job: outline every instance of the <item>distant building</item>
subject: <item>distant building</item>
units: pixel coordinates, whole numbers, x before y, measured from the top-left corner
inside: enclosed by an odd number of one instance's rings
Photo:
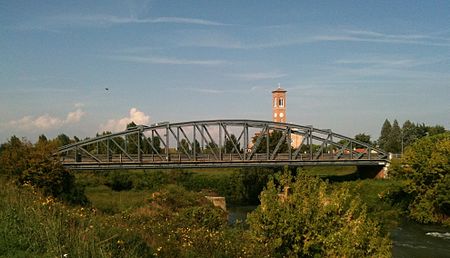
[[[277,122],[286,123],[286,106],[287,108],[286,96],[287,90],[284,89],[279,85],[277,89],[272,91],[272,118],[274,122]],[[291,146],[294,148],[298,148],[300,145],[302,141],[303,137],[300,135],[296,135],[292,134],[291,137]]]
[[[274,122],[280,122],[285,123],[286,121],[286,93],[287,91],[278,86],[277,90],[272,91],[272,117]]]

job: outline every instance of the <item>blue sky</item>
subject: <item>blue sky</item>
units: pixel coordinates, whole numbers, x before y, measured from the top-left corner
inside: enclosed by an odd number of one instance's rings
[[[13,134],[33,140],[41,133],[53,138],[60,133],[83,138],[104,130],[120,130],[131,120],[147,124],[162,121],[176,122],[205,119],[236,118],[271,120],[271,92],[279,83],[288,91],[287,120],[293,123],[331,129],[336,132],[350,136],[364,132],[377,139],[383,120],[397,118],[401,124],[406,120],[450,127],[450,1],[141,1],[14,1],[0,2],[0,142],[4,142]]]

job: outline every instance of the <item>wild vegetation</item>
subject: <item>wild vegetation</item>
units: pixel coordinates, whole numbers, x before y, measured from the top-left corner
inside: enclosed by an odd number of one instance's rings
[[[300,173],[294,178],[288,173],[283,173],[278,180],[271,180],[266,188],[261,194],[261,204],[249,217],[250,232],[264,248],[263,250],[272,256],[289,257],[317,256],[338,257],[390,257],[390,241],[388,237],[382,234],[378,224],[368,217],[366,207],[358,196],[351,195],[348,187],[342,185],[338,188],[334,188],[323,180]]]
[[[61,135],[50,141],[44,135],[34,144],[14,136],[0,147],[0,221],[0,257],[130,257],[265,257],[330,256],[356,257],[365,256],[389,257],[391,245],[388,235],[400,217],[405,216],[422,223],[449,223],[450,199],[450,137],[449,133],[438,134],[441,128],[428,127],[427,133],[406,144],[403,158],[393,162],[389,180],[356,180],[356,167],[288,169],[281,171],[260,168],[217,170],[121,171],[92,171],[72,173],[64,168],[51,155],[56,147],[78,140]],[[206,199],[206,195],[224,195],[229,205],[259,205],[246,222],[229,225],[226,212],[215,207]],[[235,151],[237,142],[228,141],[228,152]],[[361,141],[370,142],[370,136],[361,133],[358,137]]]
[[[400,180],[404,183],[404,187],[397,194],[408,200],[408,206],[407,211],[410,217],[415,220],[422,223],[444,223],[450,226],[450,132],[440,134],[423,138],[417,141],[407,148],[402,159],[392,165],[391,174],[393,178]]]

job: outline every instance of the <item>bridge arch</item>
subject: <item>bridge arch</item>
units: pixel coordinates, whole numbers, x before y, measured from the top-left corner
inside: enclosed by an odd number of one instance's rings
[[[385,165],[388,161],[388,153],[371,145],[331,131],[296,124],[257,120],[231,119],[233,120],[209,120],[172,123],[166,122],[153,124],[149,126],[140,125],[118,133],[108,134],[63,146],[58,150],[58,154],[64,166],[74,169],[152,168],[224,167],[267,166],[275,166],[292,165],[296,166],[313,165]],[[293,136],[301,139],[298,146],[292,147],[292,140]]]

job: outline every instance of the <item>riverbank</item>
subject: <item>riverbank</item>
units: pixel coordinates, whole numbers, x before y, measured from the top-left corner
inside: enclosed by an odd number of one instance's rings
[[[224,223],[220,215],[206,206],[204,194],[197,189],[212,191],[210,186],[215,186],[215,191],[225,189],[225,194],[234,189],[236,195],[246,196],[247,200],[258,197],[257,188],[245,189],[240,187],[267,184],[265,180],[274,174],[266,170],[242,171],[231,170],[214,172],[208,171],[140,171],[105,173],[81,173],[76,175],[77,181],[85,187],[85,192],[91,204],[90,208],[76,207],[72,208],[57,204],[56,200],[41,197],[37,198],[13,187],[7,192],[3,192],[3,197],[8,196],[3,203],[5,228],[11,227],[16,219],[11,220],[13,214],[18,210],[22,210],[16,220],[33,226],[35,235],[42,230],[39,225],[46,227],[45,232],[54,237],[49,245],[36,251],[25,251],[26,247],[6,247],[3,254],[15,254],[17,250],[32,256],[56,254],[59,241],[65,241],[66,245],[78,248],[78,253],[86,252],[99,253],[107,249],[113,252],[122,254],[131,248],[143,248],[141,253],[153,254],[160,244],[164,248],[179,246],[174,254],[189,255],[189,249],[183,249],[181,245],[190,243],[195,246],[196,253],[217,249],[222,241],[228,241],[228,246],[221,249],[223,255],[233,249],[234,254],[241,254],[242,248],[252,247],[241,244],[248,238],[248,228],[245,223],[237,225],[230,223],[237,219],[244,220],[247,214],[256,208],[257,204],[238,206],[231,201],[228,217],[229,221]],[[405,233],[411,228],[398,219],[404,215],[401,204],[392,202],[391,193],[401,187],[401,181],[368,179],[351,181],[331,180],[337,176],[329,172],[325,175],[316,169],[316,174],[330,181],[331,189],[347,188],[351,196],[358,197],[367,208],[367,216],[381,225],[381,230],[386,234],[390,232],[393,243],[392,254],[396,257],[412,257],[417,248],[429,254],[432,250],[424,248],[418,243],[411,242]],[[437,238],[430,247],[439,250],[438,255],[444,254],[447,249],[435,246],[442,241],[439,237],[446,236],[446,231],[434,229],[416,235],[420,242]],[[107,241],[87,252],[83,245],[63,236],[67,230],[81,239],[88,233],[94,240],[93,247],[96,241]],[[10,233],[4,232],[10,240],[26,240],[29,233],[23,232]],[[69,219],[75,223],[68,228],[62,227],[53,229],[54,225],[63,225],[63,219]],[[340,168],[338,177],[350,174],[352,168]],[[29,208],[40,212],[33,218],[27,217]],[[206,223],[211,228],[207,233],[201,224],[195,223]],[[28,198],[27,202],[16,202],[17,198]],[[202,239],[204,233],[213,234],[207,239]],[[170,246],[163,244],[168,236],[170,240]],[[240,210],[240,215],[236,216],[236,210]],[[28,239],[28,243],[32,244],[34,240]],[[230,253],[224,257],[233,257]],[[136,253],[128,256],[133,258]],[[9,199],[14,205],[9,204]],[[49,216],[48,211],[53,215]]]

